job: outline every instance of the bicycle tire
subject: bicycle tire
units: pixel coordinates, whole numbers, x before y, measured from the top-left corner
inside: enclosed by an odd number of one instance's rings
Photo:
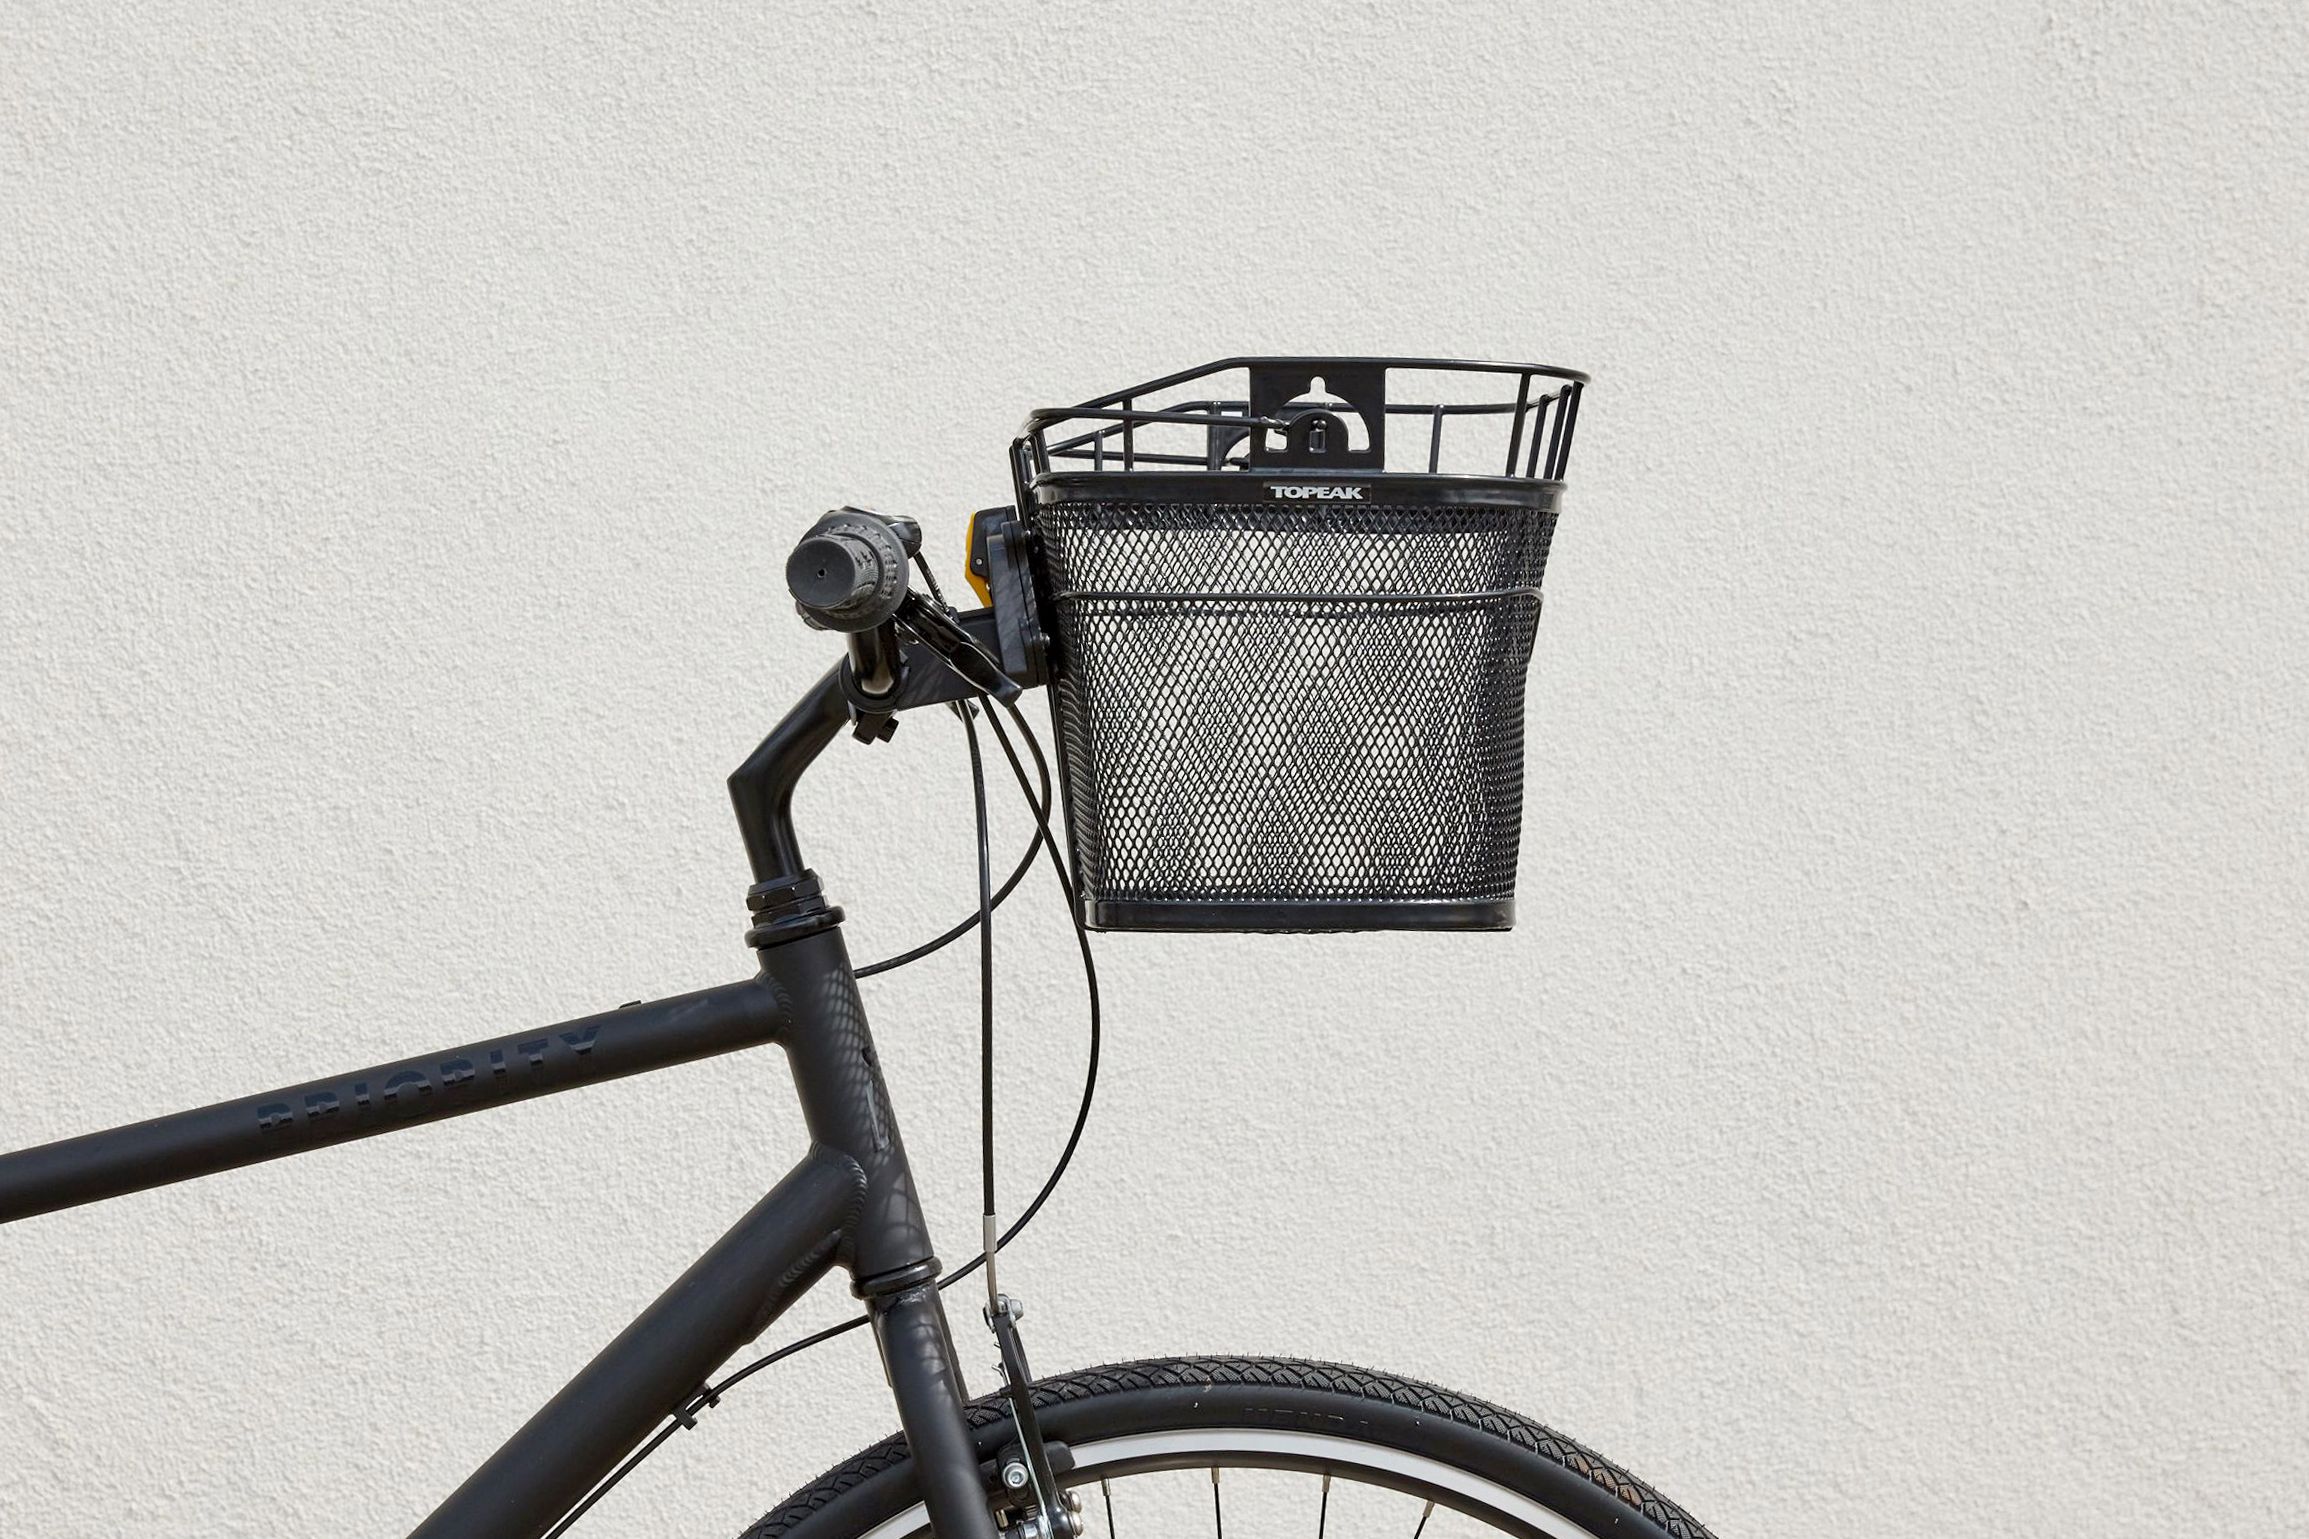
[[[1215,1357],[1152,1360],[1109,1366],[1038,1381],[1033,1395],[1045,1438],[1068,1446],[1079,1463],[1061,1483],[1075,1488],[1146,1469],[1193,1467],[1334,1470],[1368,1483],[1412,1492],[1517,1534],[1569,1539],[1629,1536],[1633,1539],[1712,1539],[1705,1527],[1650,1486],[1571,1439],[1507,1410],[1421,1382],[1336,1364],[1284,1359]],[[926,1530],[904,1440],[895,1436],[856,1455],[799,1490],[745,1532],[743,1539],[899,1539]],[[982,1460],[993,1458],[1012,1433],[1006,1405],[990,1395],[967,1408]]]

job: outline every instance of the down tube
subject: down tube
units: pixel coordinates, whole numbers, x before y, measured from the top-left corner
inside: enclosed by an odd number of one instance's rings
[[[864,1177],[853,1160],[820,1146],[812,1152],[414,1531],[409,1539],[538,1539],[713,1372],[819,1280],[836,1259],[839,1243],[864,1190]]]

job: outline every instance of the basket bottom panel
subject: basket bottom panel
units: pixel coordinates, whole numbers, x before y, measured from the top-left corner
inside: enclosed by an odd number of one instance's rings
[[[1514,906],[1511,900],[1472,902],[1324,903],[1319,904],[1134,902],[1128,900],[1086,899],[1082,908],[1085,926],[1101,931],[1184,932],[1323,933],[1386,930],[1423,931],[1504,931],[1514,928]]]

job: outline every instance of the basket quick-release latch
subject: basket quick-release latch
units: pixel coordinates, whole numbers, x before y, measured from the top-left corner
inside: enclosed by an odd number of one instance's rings
[[[1048,637],[1041,620],[1030,554],[1033,535],[1019,520],[1015,510],[1008,505],[980,510],[972,515],[968,536],[967,569],[970,584],[993,613],[1002,666],[1009,675],[1032,685],[1047,678]]]

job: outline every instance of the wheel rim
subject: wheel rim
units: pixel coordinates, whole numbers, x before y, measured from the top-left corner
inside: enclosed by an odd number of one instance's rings
[[[1399,1494],[1427,1504],[1414,1526],[1404,1525],[1400,1539],[1441,1539],[1428,1523],[1429,1513],[1445,1511],[1520,1539],[1598,1539],[1590,1530],[1510,1487],[1426,1455],[1380,1444],[1311,1432],[1266,1428],[1195,1428],[1123,1435],[1070,1446],[1076,1464],[1060,1484],[1083,1495],[1086,1539],[1230,1539],[1224,1512],[1226,1472],[1268,1472],[1309,1476],[1309,1521],[1280,1536],[1265,1525],[1244,1527],[1233,1539],[1364,1539],[1368,1524],[1346,1533],[1331,1524],[1335,1487],[1346,1485]],[[1167,1472],[1210,1470],[1211,1492],[1196,1512],[1179,1505],[1166,1520],[1115,1522],[1112,1504],[1135,1478]],[[927,1531],[925,1509],[918,1503],[868,1530],[860,1539],[910,1539]]]

